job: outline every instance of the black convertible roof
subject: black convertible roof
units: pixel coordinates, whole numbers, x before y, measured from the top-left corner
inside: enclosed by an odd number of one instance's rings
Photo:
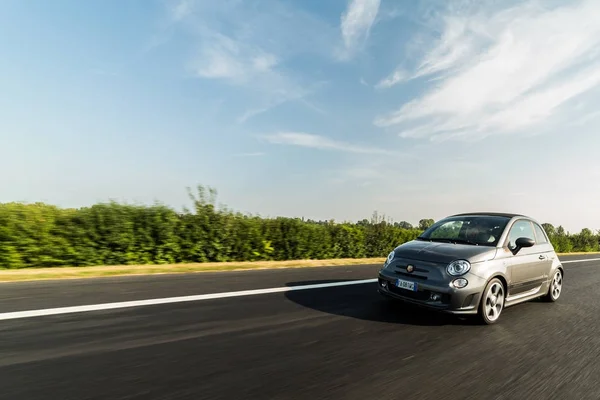
[[[489,212],[474,212],[470,213],[463,213],[452,215],[452,217],[459,216],[497,216],[509,218],[518,217],[520,217],[531,218],[527,216],[520,214],[509,213]]]

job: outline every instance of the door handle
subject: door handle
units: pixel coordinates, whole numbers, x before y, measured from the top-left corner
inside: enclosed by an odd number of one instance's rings
[[[540,260],[544,260],[546,257],[544,255],[540,255],[539,258]]]

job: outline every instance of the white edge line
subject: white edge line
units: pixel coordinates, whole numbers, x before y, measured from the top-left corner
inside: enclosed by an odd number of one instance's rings
[[[371,283],[377,282],[376,278],[370,279],[317,284],[260,289],[197,295],[173,297],[121,302],[54,308],[14,312],[0,313],[0,320],[7,320],[34,317],[105,310],[163,304],[198,301],[223,298],[266,294],[291,291],[314,289],[341,286]]]
[[[8,320],[24,318],[95,311],[144,306],[198,301],[234,297],[257,295],[283,292],[301,290],[305,290],[370,283],[378,282],[376,278],[370,279],[306,285],[280,287],[261,289],[230,292],[163,298],[141,300],[99,304],[53,308],[23,311],[0,313],[0,320]],[[560,262],[563,264],[600,261],[600,257],[593,259],[569,260]]]
[[[588,259],[576,260],[572,260],[562,261],[561,264],[576,263],[583,262],[600,261],[600,258],[596,258],[592,259]]]

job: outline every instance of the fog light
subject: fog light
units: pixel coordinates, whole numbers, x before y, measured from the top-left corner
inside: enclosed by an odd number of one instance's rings
[[[453,281],[453,285],[458,288],[463,288],[467,286],[468,282],[466,279],[462,278],[458,278]]]
[[[383,288],[386,288],[387,286],[387,281],[383,280],[382,281],[381,279],[380,284]]]
[[[441,295],[436,293],[431,293],[430,296],[430,300],[433,301],[439,301],[441,299]]]

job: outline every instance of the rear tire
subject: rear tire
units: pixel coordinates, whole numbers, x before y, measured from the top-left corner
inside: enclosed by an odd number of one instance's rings
[[[561,270],[557,269],[554,274],[549,286],[547,294],[541,299],[547,302],[556,302],[559,298],[562,292],[563,280],[563,274]]]
[[[478,318],[480,322],[487,325],[491,325],[497,323],[504,308],[505,300],[506,296],[505,289],[501,281],[497,278],[494,278],[488,282],[482,294],[478,311]]]

